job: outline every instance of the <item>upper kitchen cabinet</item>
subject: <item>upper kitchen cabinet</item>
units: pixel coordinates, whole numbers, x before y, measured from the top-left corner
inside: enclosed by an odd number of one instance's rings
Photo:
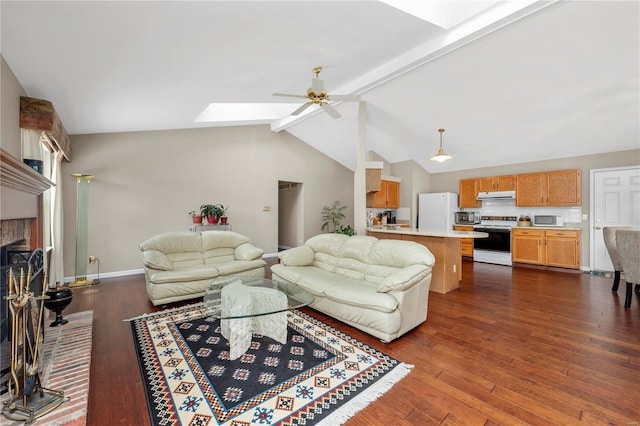
[[[538,206],[545,205],[546,193],[546,173],[534,173],[530,174],[526,174],[516,175],[516,206]]]
[[[381,177],[382,169],[366,169],[366,182],[365,184],[367,193],[381,191]]]
[[[478,192],[501,191],[510,191],[515,189],[515,175],[507,175],[503,176],[488,177],[478,178]]]
[[[480,206],[480,202],[476,199],[479,191],[479,187],[478,183],[479,179],[464,179],[460,180],[459,185],[459,208],[475,208]]]
[[[367,192],[367,208],[375,208],[398,209],[400,206],[400,183],[398,182],[386,180],[380,180],[380,190],[376,192]]]
[[[581,206],[581,171],[577,169],[573,170],[557,171],[551,172],[516,175],[516,206]]]
[[[547,205],[552,206],[581,206],[581,171],[577,169],[575,170],[556,171],[547,173],[547,186],[548,190]]]

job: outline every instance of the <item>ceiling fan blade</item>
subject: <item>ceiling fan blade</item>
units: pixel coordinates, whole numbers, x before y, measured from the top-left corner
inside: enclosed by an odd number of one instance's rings
[[[307,97],[307,96],[291,94],[277,93],[273,93],[273,96],[278,96],[291,97],[302,98],[306,99]]]
[[[328,104],[322,104],[321,106],[329,115],[335,119],[340,118],[341,116],[335,108]]]
[[[314,93],[318,95],[322,93],[324,89],[324,85],[323,80],[317,78],[313,78],[312,81],[312,89]]]
[[[312,102],[307,102],[297,109],[291,113],[291,115],[296,116],[298,115],[310,106],[312,105]]]
[[[360,96],[358,95],[329,95],[329,100],[332,101],[352,101],[356,102],[361,100]]]

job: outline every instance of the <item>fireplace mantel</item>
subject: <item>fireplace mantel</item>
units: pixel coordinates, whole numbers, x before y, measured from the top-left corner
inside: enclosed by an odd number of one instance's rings
[[[51,187],[55,186],[53,182],[43,176],[5,151],[4,149],[0,148],[0,185],[3,187],[12,188],[24,192],[36,195],[39,195]]]

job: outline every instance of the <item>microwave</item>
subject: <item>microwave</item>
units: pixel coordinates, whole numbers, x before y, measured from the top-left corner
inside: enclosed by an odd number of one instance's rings
[[[532,226],[548,227],[560,227],[564,226],[564,220],[563,216],[559,215],[533,215],[533,221]]]
[[[480,223],[480,214],[476,212],[455,212],[455,224],[460,225],[471,225]]]

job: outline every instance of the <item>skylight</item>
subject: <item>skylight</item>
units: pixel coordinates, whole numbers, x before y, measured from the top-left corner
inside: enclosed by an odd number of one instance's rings
[[[443,28],[448,29],[457,25],[497,3],[499,1],[475,1],[471,0],[463,1],[427,1],[405,0],[381,0],[383,3]]]

